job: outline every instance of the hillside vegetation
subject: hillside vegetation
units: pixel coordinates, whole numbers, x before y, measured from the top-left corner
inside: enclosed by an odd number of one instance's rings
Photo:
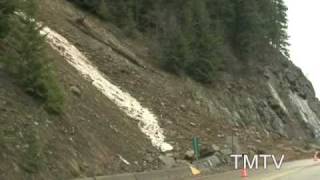
[[[288,57],[287,44],[287,21],[286,14],[287,8],[282,0],[184,0],[170,1],[162,0],[158,1],[146,0],[70,0],[86,9],[90,12],[97,14],[100,18],[117,25],[124,30],[127,34],[132,35],[139,33],[146,34],[151,38],[157,40],[157,45],[154,51],[163,65],[164,69],[179,74],[184,73],[201,82],[210,82],[217,71],[223,69],[225,59],[231,54],[244,62],[251,59],[258,60],[262,60],[266,59],[266,54],[271,53],[270,49],[275,49]],[[228,53],[225,49],[231,49]]]
[[[0,0],[0,180],[59,180],[156,170],[184,166],[193,161],[192,138],[198,137],[201,143],[200,158],[209,156],[218,161],[209,171],[226,170],[230,168],[230,154],[285,154],[285,161],[311,157],[315,151],[319,151],[320,123],[320,103],[311,84],[300,69],[287,59],[286,8],[281,0],[82,0]],[[162,144],[171,148],[162,149]],[[35,22],[41,22],[42,28]]]
[[[0,2],[0,57],[0,61],[5,67],[6,71],[16,78],[17,82],[26,92],[34,97],[42,103],[49,112],[54,113],[61,113],[63,110],[63,94],[54,76],[50,62],[45,52],[46,44],[43,36],[38,33],[40,28],[36,22],[30,19],[36,17],[37,7],[36,1],[5,0]],[[23,12],[28,18],[16,15],[16,12]]]

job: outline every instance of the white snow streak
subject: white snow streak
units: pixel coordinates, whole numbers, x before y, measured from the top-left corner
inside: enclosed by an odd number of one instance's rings
[[[120,155],[118,155],[121,161],[128,165],[130,165],[130,162],[129,162],[119,154]]]
[[[82,76],[92,81],[92,84],[119,107],[123,111],[129,116],[139,121],[139,126],[142,132],[150,138],[152,145],[158,148],[162,151],[169,151],[173,149],[171,145],[165,142],[165,137],[163,133],[163,129],[160,128],[158,121],[155,115],[146,108],[142,107],[142,105],[133,97],[129,93],[123,92],[120,88],[108,81],[105,77],[97,68],[93,66],[87,58],[74,46],[65,38],[59,34],[48,27],[44,27],[40,33],[46,35],[47,42],[65,58],[65,60],[80,72]]]

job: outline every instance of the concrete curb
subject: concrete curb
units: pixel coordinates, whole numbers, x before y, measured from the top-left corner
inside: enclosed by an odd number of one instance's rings
[[[177,168],[165,170],[160,170],[148,172],[138,173],[132,173],[116,175],[87,178],[83,178],[73,179],[76,180],[152,180],[185,180],[183,179],[192,177],[192,173],[191,172],[190,167],[180,167],[182,168]]]

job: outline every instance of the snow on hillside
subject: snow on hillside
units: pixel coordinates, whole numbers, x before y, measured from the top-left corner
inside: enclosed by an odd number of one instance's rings
[[[47,27],[44,27],[41,32],[41,34],[46,35],[47,42],[65,58],[65,60],[80,72],[82,76],[91,81],[93,85],[112,101],[124,112],[129,116],[139,121],[138,124],[142,132],[150,138],[152,145],[158,148],[163,152],[172,150],[173,148],[171,145],[165,142],[165,137],[163,133],[163,129],[159,126],[157,118],[151,111],[144,107],[133,97],[128,93],[123,91],[118,87],[110,82],[97,68],[93,66],[87,58],[73,45],[65,38],[61,35],[51,29]]]

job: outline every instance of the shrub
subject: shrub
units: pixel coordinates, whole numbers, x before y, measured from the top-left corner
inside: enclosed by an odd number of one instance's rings
[[[52,113],[61,113],[63,109],[63,104],[64,100],[62,91],[53,73],[52,67],[46,55],[45,49],[46,49],[45,37],[39,34],[39,28],[36,22],[17,16],[12,16],[9,20],[11,26],[7,36],[3,40],[3,41],[7,47],[1,58],[6,66],[7,71],[13,75],[18,81],[21,86],[27,93],[40,100],[45,106],[48,111]],[[35,6],[33,1],[24,1],[24,11],[29,18],[29,15],[34,15],[35,9],[34,11]]]

